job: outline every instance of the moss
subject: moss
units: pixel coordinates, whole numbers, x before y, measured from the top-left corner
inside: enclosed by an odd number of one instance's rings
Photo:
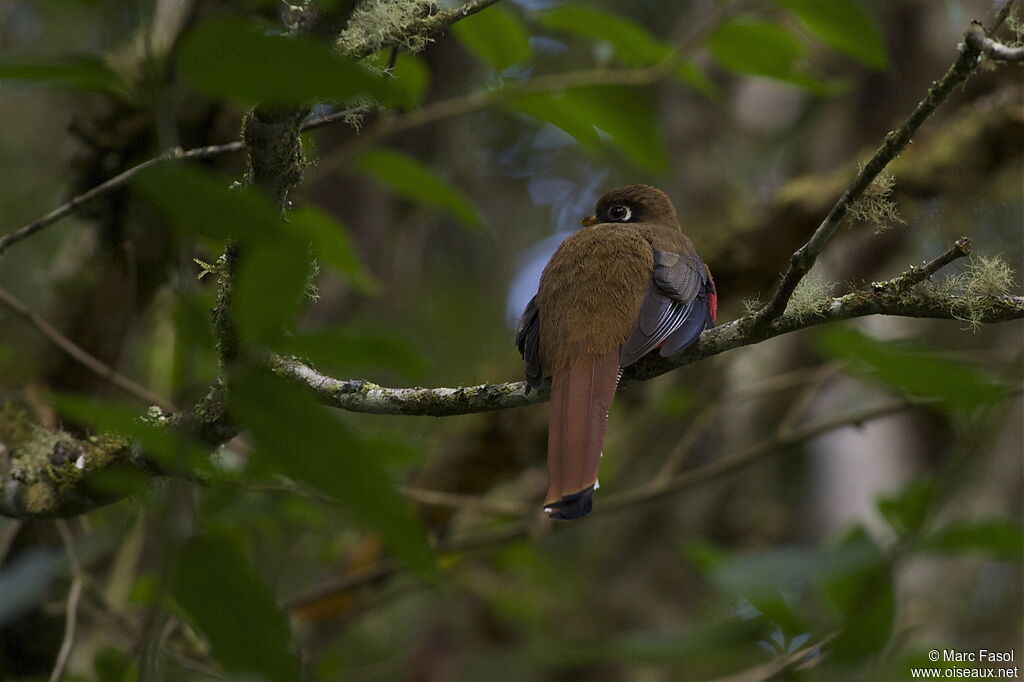
[[[958,304],[957,308],[966,312],[957,317],[968,323],[968,328],[976,331],[989,314],[998,307],[996,303],[999,298],[1010,293],[1015,286],[1014,272],[1011,266],[999,254],[991,256],[972,256],[962,273],[956,273],[941,279],[928,281],[922,283],[905,294],[903,299],[908,300],[923,296],[932,301],[940,300],[944,303],[954,302]]]
[[[812,317],[826,312],[832,304],[832,293],[836,286],[836,283],[826,279],[817,271],[812,269],[799,283],[793,293],[787,305],[785,313],[791,316],[801,323]]]
[[[436,0],[363,0],[352,14],[346,28],[338,35],[337,46],[341,52],[347,54],[358,54],[375,52],[384,47],[394,45],[399,46],[409,52],[419,52],[430,42],[430,37],[410,28],[418,21],[437,12],[438,6]]]
[[[892,200],[892,196],[895,185],[895,177],[890,173],[882,171],[875,178],[860,197],[849,206],[848,213],[852,220],[870,223],[874,223],[876,234],[889,230],[896,224],[905,224],[904,220],[900,217],[897,206]]]
[[[102,469],[127,461],[131,442],[122,436],[106,435],[81,440],[63,431],[51,432],[32,423],[25,412],[8,403],[0,413],[0,453],[9,459],[8,480],[0,482],[5,497],[13,503],[13,509],[30,516],[70,515],[103,503],[86,485],[86,478],[91,471]]]

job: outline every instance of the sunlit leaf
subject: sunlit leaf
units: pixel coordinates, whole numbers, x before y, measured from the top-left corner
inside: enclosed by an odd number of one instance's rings
[[[290,651],[290,631],[285,614],[277,605],[268,586],[241,551],[226,537],[200,537],[192,538],[182,549],[178,557],[173,590],[174,597],[194,624],[209,641],[215,658],[229,671],[261,675],[272,681],[290,682],[300,678],[298,660]]]
[[[296,355],[311,360],[319,369],[340,372],[385,368],[393,369],[411,377],[421,376],[426,368],[426,362],[416,346],[394,332],[377,331],[373,332],[349,330],[340,330],[291,335],[278,341],[275,348],[282,353]]]
[[[899,389],[914,397],[939,399],[941,405],[949,409],[966,410],[997,401],[1004,397],[1005,391],[992,377],[978,367],[966,363],[939,357],[925,350],[906,344],[874,340],[849,327],[837,327],[820,334],[819,347],[830,356],[848,361],[852,368],[877,381]]]
[[[71,58],[57,59],[50,61],[31,61],[0,58],[0,81],[18,81],[30,84],[46,85],[77,90],[107,92],[122,95],[127,91],[126,85],[118,73],[114,71],[103,61],[94,57],[83,56]]]
[[[256,443],[254,457],[261,461],[263,467],[310,485],[336,499],[367,527],[380,533],[384,541],[395,554],[410,565],[426,573],[433,571],[433,558],[423,529],[413,515],[407,501],[397,493],[378,461],[375,448],[386,447],[384,441],[362,439],[341,421],[313,402],[310,396],[291,384],[267,374],[252,372],[232,377],[230,407],[233,416],[253,433]]]
[[[559,127],[588,148],[600,149],[602,137],[623,156],[640,168],[656,172],[664,172],[669,166],[662,139],[656,125],[653,109],[645,97],[634,89],[623,87],[576,88],[555,94],[538,94],[512,98],[506,106]]]
[[[184,37],[179,55],[179,67],[182,77],[193,86],[211,96],[233,99],[249,104],[262,103],[299,103],[322,99],[341,100],[360,95],[370,95],[387,103],[394,98],[384,76],[373,73],[360,63],[342,56],[328,43],[311,38],[287,35],[273,35],[267,28],[233,19],[213,19],[192,30]]]
[[[782,4],[792,10],[806,28],[828,45],[853,57],[870,67],[877,69],[885,69],[888,60],[883,40],[876,25],[857,0],[783,0]]]
[[[616,56],[625,63],[635,65],[645,65],[660,62],[670,57],[675,49],[671,46],[663,43],[653,36],[647,29],[630,18],[587,5],[576,4],[558,6],[540,13],[537,18],[538,23],[547,28],[566,32],[609,43],[615,50]]]
[[[293,320],[299,309],[310,273],[310,262],[308,250],[300,241],[281,238],[272,240],[263,240],[246,248],[240,262],[233,289],[232,310],[239,334],[244,339],[254,341],[266,341],[281,335],[285,326]]]
[[[457,39],[475,55],[499,71],[529,59],[531,54],[528,31],[516,14],[502,6],[493,6],[484,11],[468,16],[451,27]]]
[[[978,551],[1009,560],[1020,561],[1024,558],[1024,528],[1019,522],[1005,519],[987,519],[955,522],[930,534],[921,541],[922,548],[940,552],[959,553]]]
[[[787,82],[815,92],[824,94],[830,91],[830,86],[811,77],[799,70],[798,62],[806,52],[805,47],[790,33],[775,23],[746,19],[737,19],[720,26],[709,39],[709,46],[713,56],[722,66],[739,73],[767,77]]]
[[[482,228],[483,221],[470,200],[462,191],[438,176],[431,169],[409,156],[392,151],[379,149],[366,152],[358,157],[356,164],[359,168],[407,199],[417,202],[443,207],[468,228]]]

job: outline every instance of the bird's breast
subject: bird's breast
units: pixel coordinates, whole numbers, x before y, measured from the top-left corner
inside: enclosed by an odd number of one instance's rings
[[[601,224],[582,229],[565,240],[555,252],[542,274],[537,299],[540,324],[540,357],[544,375],[550,375],[567,368],[583,356],[599,356],[619,348],[628,336],[638,316],[643,297],[653,273],[653,250],[647,239],[639,231],[629,227]]]

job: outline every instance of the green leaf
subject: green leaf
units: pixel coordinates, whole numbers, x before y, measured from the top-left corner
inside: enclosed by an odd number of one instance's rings
[[[229,671],[262,675],[269,679],[284,682],[291,682],[300,678],[298,661],[290,651],[291,638],[286,616],[276,603],[268,586],[256,572],[246,556],[225,537],[200,537],[192,538],[183,548],[178,557],[173,592],[175,598],[190,619],[209,641],[215,658]]]
[[[921,547],[930,550],[949,553],[962,553],[978,550],[1012,561],[1021,561],[1024,557],[1024,527],[1017,521],[1001,519],[991,519],[956,522],[934,532],[922,540]]]
[[[433,572],[434,560],[423,529],[413,515],[407,501],[396,492],[378,461],[389,457],[376,449],[386,447],[385,441],[362,439],[341,421],[313,402],[310,396],[293,385],[268,374],[255,371],[233,377],[231,382],[230,411],[239,423],[252,431],[256,442],[254,456],[265,470],[274,471],[310,485],[335,498],[368,527],[380,533],[384,541],[395,554],[411,566],[427,574]]]
[[[460,190],[436,175],[431,169],[409,156],[392,151],[379,149],[366,152],[358,157],[356,163],[360,170],[370,175],[402,196],[415,202],[444,207],[465,226],[474,229],[482,227],[484,223],[469,198]]]
[[[312,245],[316,257],[350,279],[357,286],[367,291],[373,284],[362,269],[342,225],[314,207],[306,206],[290,211],[284,221],[278,207],[256,188],[230,188],[230,180],[188,164],[177,164],[173,166],[159,166],[143,171],[132,183],[180,230],[217,239],[233,239],[250,245],[264,240],[276,243],[289,240],[305,249]]]
[[[406,339],[392,332],[380,331],[370,332],[345,329],[304,334],[298,334],[281,339],[275,347],[282,353],[296,355],[312,360],[318,368],[336,372],[385,368],[394,369],[410,377],[422,376],[426,369],[426,362],[417,348]]]
[[[544,27],[606,42],[614,48],[617,58],[628,64],[643,65],[658,63],[672,56],[674,48],[658,40],[644,27],[629,18],[585,5],[570,4],[558,6],[540,13],[537,20]]]
[[[392,71],[392,77],[391,86],[401,100],[401,104],[407,108],[414,108],[419,106],[430,83],[431,71],[423,58],[403,52],[399,53]]]
[[[298,208],[288,213],[284,228],[286,232],[304,240],[313,247],[314,255],[323,263],[332,267],[345,276],[362,291],[369,293],[375,289],[375,284],[371,277],[365,272],[351,243],[347,229],[338,221],[315,207],[306,205]]]
[[[46,61],[33,61],[9,59],[0,59],[0,81],[19,81],[79,90],[90,91],[107,92],[123,96],[127,91],[127,87],[122,78],[103,61],[94,57],[82,56]]]
[[[293,321],[298,312],[310,273],[309,253],[301,241],[281,238],[270,240],[264,240],[245,249],[241,258],[233,289],[232,310],[239,334],[244,340],[265,342],[281,336],[286,325]]]
[[[1005,390],[990,375],[973,365],[936,356],[928,351],[905,344],[875,340],[851,328],[837,327],[819,335],[819,346],[824,353],[850,363],[851,368],[875,380],[894,387],[914,397],[938,399],[941,406],[950,410],[969,410],[988,403],[997,402],[1005,396]]]
[[[747,19],[737,19],[720,26],[709,39],[709,46],[712,54],[721,65],[733,71],[745,74],[768,77],[790,83],[817,93],[825,94],[831,91],[829,86],[799,71],[796,65],[806,52],[805,47],[790,33],[774,23]]]
[[[880,499],[877,504],[879,511],[889,524],[897,535],[901,537],[920,529],[924,522],[928,510],[935,496],[936,491],[934,482],[929,479],[921,479],[912,483],[897,495]]]
[[[605,142],[638,167],[655,172],[665,172],[670,165],[655,120],[654,111],[645,97],[633,89],[625,87],[588,87],[576,88],[555,94],[538,94],[515,97],[506,102],[508,107],[557,126],[590,149],[602,149]]]
[[[179,68],[184,80],[208,95],[238,100],[244,103],[296,104],[321,99],[342,100],[361,95],[369,95],[390,104],[395,98],[385,78],[371,72],[360,63],[342,56],[331,46],[324,42],[297,36],[271,35],[268,28],[232,19],[214,19],[189,32],[183,40],[179,56]]]
[[[831,657],[838,662],[849,662],[877,653],[885,646],[891,634],[895,610],[895,599],[890,565],[880,549],[862,527],[855,527],[835,551],[840,555],[858,557],[852,565],[853,570],[836,571],[824,581],[823,590],[842,617],[843,623],[840,633],[830,645]]]
[[[791,10],[805,27],[828,45],[855,58],[870,67],[880,70],[886,68],[888,60],[883,40],[875,23],[856,0],[783,0],[782,4]]]
[[[502,71],[512,65],[526,61],[531,57],[528,31],[516,14],[500,6],[493,6],[484,11],[468,16],[451,27],[457,39],[475,55],[498,71]]]

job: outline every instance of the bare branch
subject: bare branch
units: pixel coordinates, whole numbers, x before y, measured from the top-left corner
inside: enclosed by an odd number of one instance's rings
[[[1008,62],[1024,62],[1024,47],[1013,47],[994,40],[986,35],[983,27],[975,22],[966,33],[965,42],[974,49],[984,53],[990,58],[994,60]]]
[[[967,80],[974,72],[981,50],[966,40],[961,44],[958,57],[940,80],[932,85],[925,96],[899,128],[887,134],[882,144],[849,185],[807,242],[794,253],[780,283],[768,303],[753,316],[751,323],[755,328],[761,328],[782,315],[798,283],[814,265],[816,259],[833,235],[852,205],[865,191],[886,166],[906,147],[918,129],[957,86]]]
[[[172,403],[149,389],[126,377],[90,354],[61,333],[47,321],[32,311],[29,307],[6,290],[0,287],[0,302],[26,320],[42,334],[74,360],[117,387],[148,405],[156,405],[167,411],[173,411],[177,409]]]
[[[49,682],[56,682],[61,679],[74,644],[78,606],[83,584],[83,574],[74,547],[74,540],[66,521],[62,519],[58,519],[56,524],[67,554],[72,574],[72,581],[67,599],[64,637],[54,667],[49,678]]]

